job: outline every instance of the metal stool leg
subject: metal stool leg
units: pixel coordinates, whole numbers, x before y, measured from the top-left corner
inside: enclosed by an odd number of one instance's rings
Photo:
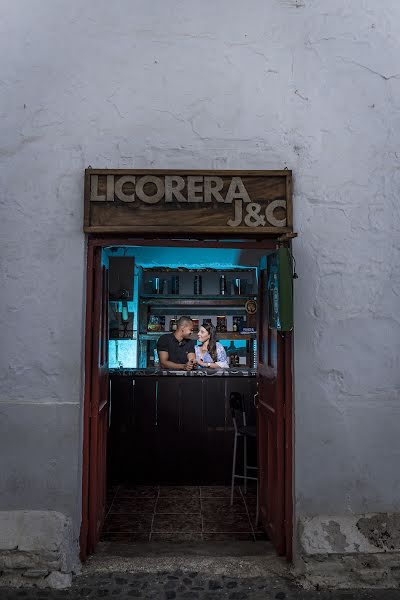
[[[244,492],[246,495],[247,491],[247,439],[245,435],[243,439],[244,455]]]
[[[234,442],[233,457],[232,471],[231,490],[231,496],[230,501],[231,507],[233,504],[233,498],[234,488],[236,469],[236,461],[237,441],[237,433],[235,432]]]
[[[259,500],[258,491],[259,493],[258,484],[258,478],[257,476],[256,491],[256,517],[255,524],[256,528],[258,527],[259,519]]]

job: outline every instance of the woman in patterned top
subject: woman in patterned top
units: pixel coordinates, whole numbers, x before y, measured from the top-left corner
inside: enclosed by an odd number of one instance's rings
[[[229,368],[226,353],[223,345],[216,341],[215,327],[211,324],[207,323],[200,327],[198,335],[199,345],[195,347],[196,359],[197,363],[202,367],[212,368],[216,369],[221,368]]]

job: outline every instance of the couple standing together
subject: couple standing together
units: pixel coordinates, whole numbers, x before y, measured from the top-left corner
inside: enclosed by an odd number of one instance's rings
[[[215,327],[208,323],[201,326],[197,335],[200,345],[195,346],[195,341],[189,338],[193,332],[193,322],[191,318],[183,316],[177,321],[177,328],[175,332],[162,335],[157,342],[157,350],[161,367],[168,369],[181,369],[191,371],[196,364],[201,367],[212,368],[228,368],[227,356],[224,347],[216,340]]]

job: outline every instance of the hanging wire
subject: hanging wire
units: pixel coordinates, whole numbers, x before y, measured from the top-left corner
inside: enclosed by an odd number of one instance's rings
[[[291,248],[288,248],[288,252],[291,259],[292,265],[292,275],[293,279],[297,279],[298,278],[298,274],[296,272],[296,261],[295,259]]]

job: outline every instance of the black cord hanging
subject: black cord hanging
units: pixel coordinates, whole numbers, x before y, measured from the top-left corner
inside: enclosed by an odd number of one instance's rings
[[[292,263],[292,268],[293,276],[292,274],[293,279],[298,279],[298,275],[296,272],[296,261],[293,255],[291,248],[288,248],[289,253]]]

